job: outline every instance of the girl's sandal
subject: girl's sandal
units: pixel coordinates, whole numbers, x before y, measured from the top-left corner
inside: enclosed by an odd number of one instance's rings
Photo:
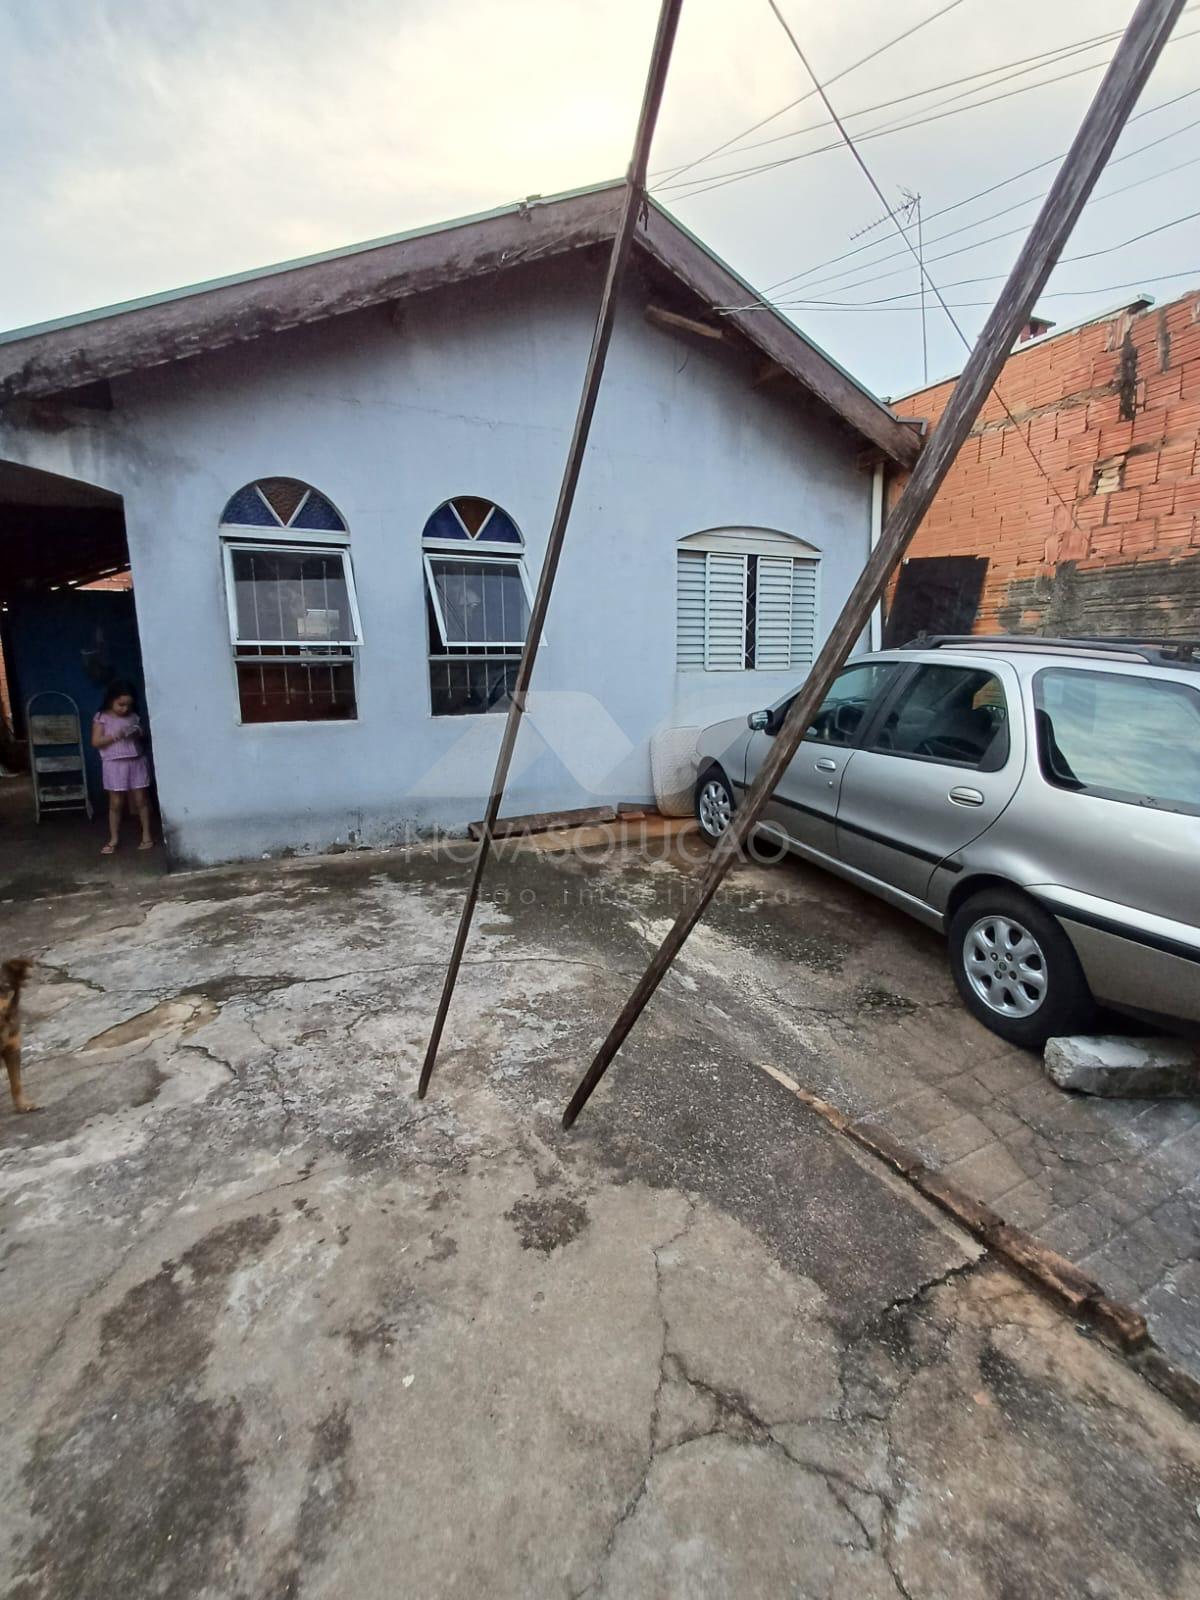
[[[152,850],[155,846],[153,840],[145,840],[139,843],[138,848],[141,851]]]
[[[110,856],[115,852],[116,846],[110,843],[102,847],[101,855]]]

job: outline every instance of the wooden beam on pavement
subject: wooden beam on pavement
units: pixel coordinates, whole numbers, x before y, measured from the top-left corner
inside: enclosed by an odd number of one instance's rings
[[[456,982],[510,767],[583,460],[615,320],[619,293],[631,251],[639,211],[646,202],[645,184],[650,150],[683,0],[662,0],[621,212],[614,239],[576,419],[499,752],[472,873],[418,1085],[418,1098],[424,1098],[436,1061],[438,1049]]]
[[[563,1117],[563,1127],[571,1127],[722,882],[734,864],[842,666],[955,459],[1058,258],[1181,12],[1185,0],[1140,0],[1015,265],[949,399],[943,417],[929,439],[839,617],[785,719],[765,762],[719,841],[702,878],[645,971],[571,1098]]]
[[[528,814],[497,820],[489,831],[493,840],[521,837],[535,833],[605,824],[616,820],[618,814],[615,806],[579,808],[557,812]],[[470,822],[468,832],[473,839],[480,840],[485,830],[484,822]]]

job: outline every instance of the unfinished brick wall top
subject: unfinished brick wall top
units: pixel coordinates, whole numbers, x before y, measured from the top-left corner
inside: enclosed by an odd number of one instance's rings
[[[1010,355],[997,386],[1017,424],[1013,424],[994,395],[990,397],[910,548],[909,556],[980,555],[990,560],[975,631],[1182,637],[1200,633],[1200,290],[1166,306],[1112,316],[1035,342]],[[952,379],[892,402],[899,414],[937,424],[954,384]],[[898,476],[889,489],[893,500],[905,480]]]

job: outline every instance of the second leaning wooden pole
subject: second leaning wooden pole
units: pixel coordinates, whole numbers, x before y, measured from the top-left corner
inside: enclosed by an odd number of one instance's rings
[[[570,1128],[736,860],[828,692],[957,455],[1052,270],[1182,10],[1184,0],[1140,0],[1102,82],[994,308],[954,388],[941,420],[925,447],[841,613],[785,719],[768,756],[720,840],[699,883],[654,956],[575,1091],[563,1117],[563,1127]]]

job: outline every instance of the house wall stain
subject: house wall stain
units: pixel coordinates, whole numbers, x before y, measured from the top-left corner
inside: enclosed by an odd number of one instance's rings
[[[1182,561],[1162,560],[1081,570],[1078,562],[1065,561],[1050,573],[1012,581],[996,614],[999,627],[1009,633],[1039,632],[1051,636],[1181,637],[1195,635],[1200,617],[1200,560]],[[1038,620],[1035,629],[1029,626],[1031,619]]]
[[[71,410],[69,426],[48,434],[19,405],[0,413],[0,457],[108,489],[123,497],[160,805],[173,861],[196,864],[351,842],[384,845],[430,829],[462,830],[479,815],[504,725],[503,716],[432,716],[421,532],[430,513],[451,495],[480,495],[501,504],[522,530],[530,578],[540,570],[593,329],[602,264],[556,261],[408,299],[400,328],[376,307],[113,380],[111,412]],[[623,298],[505,806],[513,815],[651,798],[650,737],[658,727],[707,723],[777,699],[792,685],[787,671],[676,671],[676,545],[684,536],[718,527],[764,528],[798,536],[821,551],[818,644],[849,592],[869,550],[871,476],[859,466],[860,441],[785,385],[754,387],[761,363],[746,351],[661,331],[644,318],[644,292],[631,282]],[[222,507],[240,486],[275,473],[313,483],[345,516],[364,632],[357,670],[358,720],[241,725],[218,534]]]
[[[1117,314],[1022,346],[1011,355],[996,386],[1014,420],[992,394],[912,543],[908,557],[980,554],[989,562],[974,631],[1043,634],[1145,635],[1172,638],[1200,635],[1200,294],[1195,291],[1160,309]],[[950,380],[897,401],[901,414],[923,416],[935,428],[954,386]],[[901,475],[890,486],[893,502],[907,480]]]

